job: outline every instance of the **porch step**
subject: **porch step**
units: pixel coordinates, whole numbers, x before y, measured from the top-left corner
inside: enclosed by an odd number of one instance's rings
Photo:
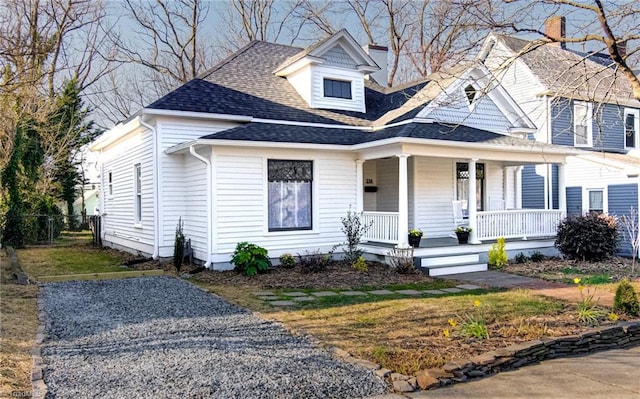
[[[432,276],[441,276],[464,273],[487,271],[488,267],[486,263],[464,263],[462,264],[453,264],[427,267],[423,267],[423,271],[427,273],[427,275]]]
[[[423,267],[437,267],[450,265],[454,264],[477,263],[479,262],[479,253],[468,253],[453,254],[443,255],[429,255],[421,257],[420,265]]]

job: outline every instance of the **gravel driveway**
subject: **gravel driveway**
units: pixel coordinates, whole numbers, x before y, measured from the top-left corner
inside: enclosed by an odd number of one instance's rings
[[[45,365],[44,378],[49,390],[48,398],[84,398],[88,397],[129,398],[353,398],[385,393],[385,384],[370,371],[338,361],[303,338],[293,336],[278,324],[260,319],[244,309],[230,304],[183,281],[168,276],[114,280],[73,282],[46,284],[43,289],[46,337],[42,349]]]

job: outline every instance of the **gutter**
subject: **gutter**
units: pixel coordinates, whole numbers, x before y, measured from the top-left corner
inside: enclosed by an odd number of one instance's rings
[[[189,146],[189,153],[194,157],[204,163],[206,167],[207,179],[207,208],[209,215],[209,221],[207,224],[207,258],[204,267],[208,269],[211,264],[211,258],[213,234],[213,223],[212,200],[212,181],[211,161],[203,156],[196,152],[195,147],[196,143],[194,143]]]
[[[152,258],[156,261],[159,257],[159,237],[160,233],[159,222],[159,173],[160,169],[158,165],[158,156],[157,131],[152,125],[148,124],[142,120],[142,116],[138,116],[138,121],[140,125],[148,129],[152,132],[153,152],[152,156],[154,168],[154,194],[153,198],[154,206],[154,248]]]

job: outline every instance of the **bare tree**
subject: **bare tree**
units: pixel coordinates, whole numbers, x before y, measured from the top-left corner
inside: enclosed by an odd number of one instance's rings
[[[623,231],[623,235],[627,242],[630,244],[632,253],[632,262],[631,275],[635,274],[636,261],[640,247],[640,223],[638,219],[638,211],[632,206],[629,211],[629,215],[624,215],[619,219],[624,229]]]

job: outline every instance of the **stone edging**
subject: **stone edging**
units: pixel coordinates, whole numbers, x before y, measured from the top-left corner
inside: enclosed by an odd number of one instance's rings
[[[46,397],[48,389],[46,384],[43,379],[43,370],[45,366],[43,361],[41,349],[42,344],[45,338],[45,322],[44,307],[42,295],[42,286],[39,284],[37,296],[37,310],[39,323],[37,328],[34,346],[32,350],[32,357],[33,361],[32,370],[32,399],[43,399]]]
[[[619,323],[612,327],[601,327],[581,334],[554,338],[546,338],[495,350],[469,359],[460,359],[449,362],[439,369],[420,370],[416,375],[417,384],[422,389],[430,389],[476,378],[480,378],[504,371],[513,370],[523,366],[545,360],[563,357],[577,356],[604,350],[626,348],[640,344],[640,321]]]

